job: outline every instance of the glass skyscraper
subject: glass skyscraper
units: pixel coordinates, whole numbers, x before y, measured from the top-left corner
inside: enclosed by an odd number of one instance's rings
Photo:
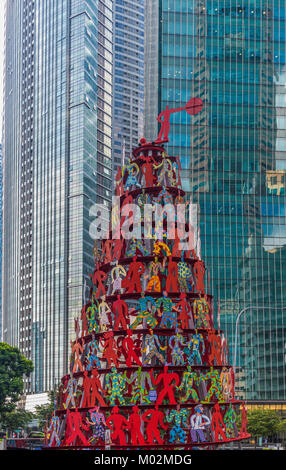
[[[2,148],[2,144],[0,144],[0,341],[2,341],[2,198],[3,178],[3,166],[2,162],[3,162]]]
[[[173,108],[184,106],[191,97],[200,97],[204,103],[203,112],[191,118],[186,112],[175,113],[171,119],[170,142],[167,146],[168,153],[180,156],[183,170],[183,187],[199,205],[202,256],[208,269],[206,280],[207,288],[217,299],[218,326],[227,331],[232,361],[235,357],[239,380],[237,384],[239,394],[249,399],[286,399],[285,353],[286,341],[286,210],[285,201],[286,165],[286,106],[285,23],[286,11],[285,0],[188,0],[155,0],[146,3],[145,138],[154,140],[158,131],[157,115],[168,105]]]
[[[131,153],[133,148],[137,147],[139,139],[143,136],[144,86],[144,0],[114,0],[114,80],[113,109],[113,162],[115,171]]]
[[[3,338],[5,342],[19,347],[26,357],[34,362],[35,371],[25,385],[25,392],[37,393],[52,389],[67,370],[70,340],[74,338],[74,318],[79,316],[88,289],[87,284],[93,264],[93,242],[89,234],[89,208],[96,202],[108,205],[111,197],[112,171],[112,132],[113,0],[8,0],[6,7],[4,122],[3,257]]]

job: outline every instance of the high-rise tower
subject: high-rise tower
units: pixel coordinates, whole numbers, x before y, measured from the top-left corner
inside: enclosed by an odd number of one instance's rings
[[[286,393],[284,349],[286,340],[285,257],[286,230],[285,217],[286,123],[285,76],[285,3],[278,0],[231,0],[227,2],[220,0],[196,0],[185,2],[170,0],[146,1],[145,137],[151,141],[158,135],[156,117],[168,104],[170,108],[184,106],[192,96],[200,97],[204,103],[203,111],[191,120],[187,113],[176,113],[171,120],[169,153],[181,156],[183,190],[191,192],[193,201],[199,203],[200,213],[201,251],[210,272],[208,287],[219,301],[221,327],[228,332],[231,351],[241,369],[241,393],[249,399],[285,399]],[[239,347],[234,351],[235,342]]]
[[[5,81],[4,102],[4,182],[3,205],[3,325],[4,341],[16,346],[35,364],[34,373],[26,384],[26,392],[38,393],[51,389],[66,370],[68,361],[68,349],[74,318],[79,314],[85,295],[85,283],[93,263],[92,254],[93,241],[89,234],[89,209],[96,202],[107,205],[111,196],[111,146],[113,39],[113,0],[65,0],[44,2],[40,0],[8,0],[6,8]]]
[[[143,135],[144,82],[144,0],[114,0],[114,75],[113,112],[113,163],[115,172],[123,163],[122,161],[131,154],[132,149],[138,145],[138,141]]]

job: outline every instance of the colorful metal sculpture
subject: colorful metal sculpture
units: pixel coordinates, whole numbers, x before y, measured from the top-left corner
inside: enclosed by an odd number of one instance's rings
[[[186,106],[175,109],[166,108],[158,118],[162,126],[155,144],[142,139],[139,147],[135,149],[127,164],[116,176],[116,191],[121,209],[113,217],[105,240],[94,245],[95,269],[91,276],[90,297],[81,310],[80,320],[75,314],[75,341],[71,342],[70,374],[62,378],[60,408],[56,410],[48,430],[50,447],[98,448],[140,448],[168,449],[201,447],[214,448],[226,441],[248,438],[246,409],[241,401],[235,399],[235,379],[233,369],[228,363],[227,343],[222,332],[215,329],[212,296],[207,293],[205,283],[205,267],[203,261],[197,257],[191,233],[182,248],[180,230],[185,223],[175,217],[173,239],[167,232],[168,220],[174,205],[183,203],[185,194],[181,187],[180,158],[167,155],[161,144],[168,139],[171,114],[184,110],[192,116],[202,108],[201,99],[192,99]],[[122,229],[134,222],[132,205],[136,201],[143,217],[145,204],[153,205],[161,219],[150,225],[142,240],[124,238]],[[241,413],[241,429],[237,430],[237,418]]]

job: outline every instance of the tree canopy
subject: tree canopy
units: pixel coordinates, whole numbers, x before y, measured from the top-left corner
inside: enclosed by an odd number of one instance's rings
[[[18,348],[9,345],[5,343],[0,343],[0,414],[13,411],[23,391],[23,375],[29,375],[33,370],[33,363],[22,355]]]
[[[256,409],[248,412],[248,424],[247,428],[249,433],[255,438],[262,437],[267,437],[274,436],[285,430],[285,426],[286,420],[283,420],[275,410]]]

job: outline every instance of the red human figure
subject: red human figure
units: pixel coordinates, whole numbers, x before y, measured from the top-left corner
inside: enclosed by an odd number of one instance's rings
[[[67,415],[67,426],[70,432],[70,436],[66,439],[65,444],[68,446],[74,442],[77,438],[81,440],[84,446],[88,446],[89,444],[88,440],[87,440],[82,431],[81,428],[87,431],[89,430],[89,426],[86,426],[83,421],[80,413],[79,413],[77,408],[76,407],[74,412],[69,412]]]
[[[241,417],[241,425],[240,434],[243,434],[241,435],[247,434],[247,427],[248,421],[247,414],[247,410],[244,403],[242,404]]]
[[[134,445],[145,445],[145,441],[143,435],[141,431],[141,424],[142,420],[140,415],[139,414],[139,409],[137,405],[134,405],[132,409],[132,414],[129,415],[128,425],[131,433],[131,444]]]
[[[225,435],[224,429],[224,425],[219,404],[217,402],[214,406],[214,412],[212,416],[211,425],[212,432],[213,430],[215,434],[215,442],[219,441],[219,436],[221,436],[222,440],[227,440],[226,433]]]
[[[123,248],[124,240],[119,238],[114,240],[113,241],[113,250],[112,261],[116,260],[115,259],[119,260],[121,256],[122,248]]]
[[[204,264],[201,260],[197,260],[194,265],[193,270],[193,274],[196,279],[196,288],[197,292],[199,292],[203,294],[205,293],[204,281],[205,269]]]
[[[129,328],[127,330],[127,335],[128,336],[123,339],[122,346],[127,355],[126,359],[126,363],[127,367],[131,367],[132,365],[132,361],[134,361],[138,366],[142,366],[142,363],[135,351],[135,346],[134,342],[131,337],[133,332],[134,331]]]
[[[102,387],[99,377],[99,375],[98,371],[95,367],[92,371],[91,378],[90,382],[92,390],[90,402],[90,406],[95,406],[96,401],[96,399],[101,406],[106,406],[106,404],[104,400],[99,392],[100,391],[104,394],[106,393],[105,392]]]
[[[104,240],[106,241],[102,241],[102,256],[104,264],[110,263],[112,259],[112,240]]]
[[[86,336],[88,333],[88,323],[87,319],[86,312],[87,305],[86,305],[82,307],[81,312],[82,330],[82,336]]]
[[[107,418],[106,422],[106,426],[114,432],[111,434],[111,438],[113,442],[118,438],[119,440],[120,445],[126,445],[126,439],[125,434],[123,429],[128,429],[128,422],[125,417],[119,414],[119,411],[118,406],[114,406],[112,410],[112,414]]]
[[[122,282],[122,287],[126,288],[126,293],[134,293],[136,292],[141,293],[142,289],[140,276],[145,272],[145,268],[143,263],[137,261],[137,257],[135,256],[129,266],[129,269],[125,278]]]
[[[102,356],[102,358],[107,360],[108,364],[108,367],[111,368],[112,366],[112,361],[117,369],[118,365],[118,363],[117,348],[116,343],[113,336],[113,332],[109,331],[104,333],[103,338],[100,338],[100,343],[103,347],[104,348]]]
[[[178,373],[168,373],[168,366],[165,365],[162,373],[159,374],[155,380],[153,374],[153,369],[151,369],[150,375],[153,385],[155,386],[162,382],[163,387],[157,399],[156,405],[162,404],[163,400],[167,394],[170,405],[176,405],[177,403],[174,396],[173,387],[178,386],[180,381]],[[175,383],[172,384],[173,380]]]
[[[120,295],[117,295],[117,300],[113,303],[112,308],[112,310],[114,314],[115,321],[114,326],[114,330],[119,330],[120,325],[121,325],[123,330],[127,329],[128,311],[128,306],[124,300],[122,300]]]
[[[80,407],[83,408],[87,408],[91,406],[90,403],[91,382],[91,378],[88,375],[88,371],[85,370],[84,372],[83,385],[82,384],[83,392],[83,398]]]
[[[160,445],[164,445],[164,441],[165,440],[161,439],[160,432],[157,426],[161,426],[162,429],[167,430],[169,425],[165,425],[163,421],[164,417],[164,413],[158,410],[158,405],[155,405],[155,409],[150,409],[143,413],[142,418],[147,424],[146,428],[147,440],[148,445],[153,445],[154,438]],[[146,418],[150,415],[150,419]]]
[[[151,156],[146,156],[148,157],[144,157],[145,163],[142,165],[141,170],[145,177],[145,183],[147,188],[149,187],[153,187],[155,184],[155,178],[153,172],[153,162],[154,162]]]
[[[166,285],[165,289],[168,293],[171,292],[177,292],[179,291],[177,278],[178,280],[178,271],[177,262],[172,261],[172,256],[168,256],[168,275],[166,281]]]
[[[173,309],[177,311],[178,313],[177,320],[181,322],[181,328],[184,329],[188,329],[189,327],[189,321],[192,317],[188,314],[191,312],[191,307],[187,301],[186,300],[186,294],[187,293],[183,292],[180,295],[180,300]]]
[[[96,300],[97,299],[101,296],[102,296],[106,295],[106,291],[105,287],[103,283],[107,278],[107,273],[98,269],[93,273],[92,280],[93,283],[97,288],[95,296]]]
[[[84,369],[80,358],[80,355],[83,354],[84,339],[82,339],[82,344],[80,344],[77,338],[73,344],[73,341],[71,341],[70,345],[71,343],[72,354],[73,354],[75,358],[73,368],[73,372],[74,374],[77,370],[77,366],[83,372]]]
[[[168,104],[165,109],[161,112],[157,118],[157,121],[162,124],[161,127],[160,131],[157,138],[154,143],[157,143],[168,142],[169,140],[168,136],[170,127],[170,118],[172,113],[179,112],[186,109],[185,107],[176,108],[170,110]]]
[[[218,365],[222,365],[221,350],[221,339],[220,335],[216,334],[215,330],[213,328],[212,330],[208,332],[208,339],[210,347],[210,353],[208,357],[209,363],[210,365],[214,365],[216,359],[216,364]]]
[[[231,390],[232,400],[235,400],[235,374],[233,369],[232,367],[230,372],[231,374]]]
[[[133,199],[132,195],[129,195],[129,191],[127,189],[125,192],[125,197],[123,203],[122,202],[120,213],[122,213],[124,206],[129,205],[129,204],[132,205],[133,203]],[[130,224],[131,224],[133,212],[132,213],[131,209],[128,215],[121,215],[120,220],[120,230],[122,226],[126,218],[127,218],[130,220]]]

